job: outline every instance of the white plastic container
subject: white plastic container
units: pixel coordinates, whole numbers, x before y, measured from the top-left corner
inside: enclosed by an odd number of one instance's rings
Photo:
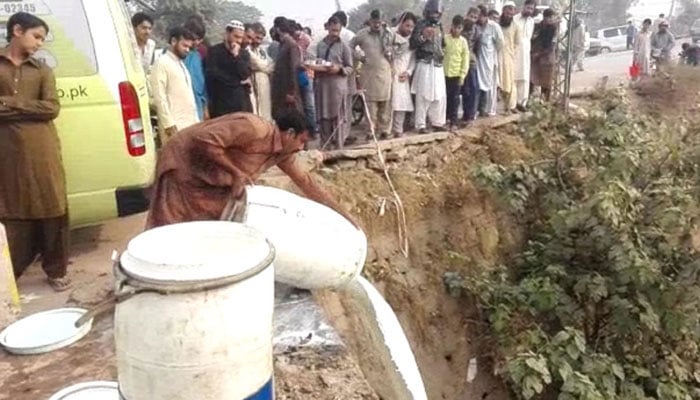
[[[367,248],[367,239],[364,233],[335,211],[323,205],[280,189],[262,186],[252,186],[247,188],[246,206],[242,222],[262,233],[272,242],[276,250],[275,267],[277,281],[304,289],[342,288],[354,280],[361,272],[366,258]]]
[[[121,259],[121,269],[117,270],[117,292],[124,298],[117,306],[115,314],[115,334],[119,387],[124,400],[241,400],[245,399],[272,400],[272,320],[274,301],[274,248],[262,234],[249,227],[234,222],[193,222],[162,227],[147,231],[132,239]]]

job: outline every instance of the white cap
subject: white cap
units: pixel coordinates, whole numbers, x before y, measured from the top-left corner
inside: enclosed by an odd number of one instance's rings
[[[245,30],[245,27],[243,23],[237,20],[232,20],[226,25],[226,29],[237,30]]]
[[[516,3],[514,1],[510,0],[508,1],[506,1],[503,6],[504,8],[507,7],[511,7],[516,8]]]

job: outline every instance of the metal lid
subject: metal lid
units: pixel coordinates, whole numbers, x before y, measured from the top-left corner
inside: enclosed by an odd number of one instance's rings
[[[71,345],[84,337],[91,330],[92,320],[78,328],[75,327],[75,322],[87,311],[80,308],[63,308],[43,312],[31,315],[13,323],[0,332],[0,345],[10,352],[16,354],[25,355],[47,353]]]
[[[146,231],[131,240],[121,258],[121,265],[124,272],[131,277],[144,282],[159,283],[197,283],[214,281],[246,274],[256,269],[261,270],[269,266],[274,258],[274,248],[259,231],[239,223],[219,221],[199,221],[165,226]]]
[[[120,398],[117,382],[101,381],[97,381],[93,382],[87,382],[71,386],[60,391],[53,395],[49,400],[119,400]]]

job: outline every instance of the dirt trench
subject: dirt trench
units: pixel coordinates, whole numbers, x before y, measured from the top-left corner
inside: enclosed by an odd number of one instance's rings
[[[511,127],[477,136],[453,136],[443,141],[397,148],[387,153],[390,173],[405,209],[410,247],[408,259],[401,253],[398,235],[396,206],[376,157],[353,159],[343,158],[327,163],[318,172],[331,190],[352,213],[359,218],[369,240],[369,250],[364,274],[383,294],[397,314],[412,346],[430,399],[477,399],[500,400],[510,399],[507,389],[493,374],[484,340],[484,331],[473,305],[450,296],[443,281],[446,272],[455,272],[466,277],[473,268],[505,260],[519,246],[518,230],[507,214],[499,211],[496,200],[478,188],[471,177],[472,167],[489,160],[508,163],[531,156]],[[366,336],[353,328],[358,325],[343,294],[327,291],[315,295],[361,366],[370,384],[381,377],[371,372],[376,362],[365,344]],[[469,378],[469,363],[477,360],[477,376]],[[385,205],[384,215],[379,215],[383,201]]]

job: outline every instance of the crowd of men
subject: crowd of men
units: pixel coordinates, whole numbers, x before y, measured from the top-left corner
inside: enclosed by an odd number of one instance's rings
[[[654,68],[662,69],[670,64],[673,58],[676,41],[674,34],[670,30],[669,22],[662,13],[653,23],[651,19],[645,19],[640,29],[635,26],[633,21],[629,21],[627,29],[627,40],[628,48],[633,48],[633,67],[636,71],[635,75],[641,79],[652,75]],[[683,43],[680,55],[680,63],[691,66],[697,66],[700,61],[700,47],[691,43]]]
[[[143,13],[136,14],[132,21],[138,44],[137,53],[149,78],[154,107],[158,116],[161,142],[165,143],[179,131],[207,119],[237,112],[251,112],[271,122],[284,110],[294,109],[304,113],[315,145],[324,149],[341,148],[359,139],[351,131],[352,105],[356,96],[361,95],[366,103],[369,117],[380,138],[397,137],[412,129],[420,133],[459,129],[477,118],[524,111],[536,87],[545,101],[549,99],[556,66],[556,44],[559,22],[554,10],[546,10],[540,23],[535,24],[536,0],[526,0],[519,11],[513,1],[506,2],[502,10],[490,10],[484,6],[474,7],[452,18],[448,29],[442,29],[443,8],[439,0],[429,0],[421,17],[408,12],[389,20],[377,10],[371,12],[363,29],[355,33],[348,29],[348,16],[342,11],[332,15],[325,24],[326,36],[313,45],[310,30],[287,18],[277,17],[269,32],[259,23],[228,22],[223,43],[208,47],[202,45],[206,33],[204,20],[194,15],[183,26],[169,29],[166,53],[156,55],[155,45],[149,37],[154,21]],[[268,32],[272,42],[265,50],[263,43]]]

